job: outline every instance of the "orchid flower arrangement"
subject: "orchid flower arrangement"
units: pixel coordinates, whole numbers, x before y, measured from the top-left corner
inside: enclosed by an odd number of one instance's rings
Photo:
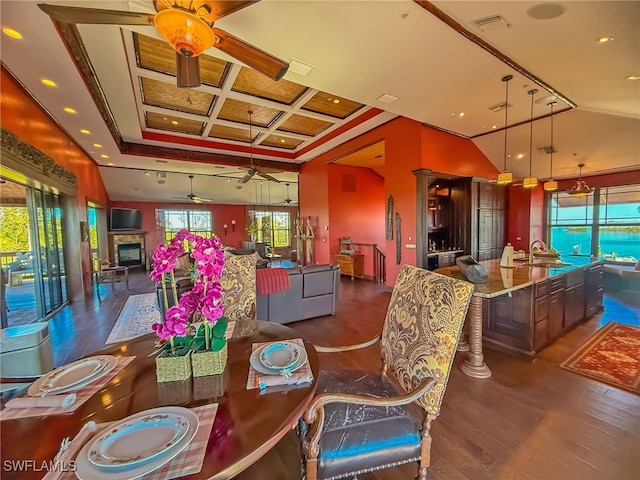
[[[222,302],[222,288],[220,281],[225,261],[222,242],[217,235],[206,238],[193,234],[186,229],[181,229],[168,244],[159,244],[153,254],[153,268],[150,276],[152,280],[161,282],[165,309],[165,317],[163,322],[153,324],[152,328],[170,350],[172,355],[181,354],[175,349],[209,350],[220,351],[226,343],[224,336],[228,323]],[[195,261],[193,288],[178,299],[177,294],[174,271],[178,257],[185,253],[185,242],[189,242],[193,247],[190,255]],[[173,306],[169,308],[166,282],[169,276],[173,298]]]

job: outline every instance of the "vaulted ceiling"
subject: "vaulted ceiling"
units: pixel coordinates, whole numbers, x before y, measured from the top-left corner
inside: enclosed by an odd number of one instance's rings
[[[189,89],[176,88],[175,55],[153,26],[131,26],[55,23],[32,1],[0,1],[2,25],[20,31],[22,39],[2,37],[2,62],[99,165],[111,199],[163,201],[189,193],[189,174],[195,174],[194,189],[220,203],[269,203],[287,196],[285,183],[290,183],[291,197],[297,199],[297,172],[300,164],[357,135],[400,115],[467,137],[501,170],[505,161],[504,132],[505,75],[514,75],[509,84],[507,163],[517,179],[529,173],[529,145],[532,138],[532,171],[542,179],[549,175],[549,155],[537,150],[550,145],[549,100],[555,100],[554,133],[554,178],[576,176],[578,163],[586,163],[585,174],[638,168],[640,153],[640,81],[626,78],[640,75],[640,2],[421,1],[400,0],[347,2],[264,0],[223,17],[214,25],[292,64],[287,74],[277,83],[212,47],[201,56],[202,86]],[[156,13],[150,0],[47,2],[104,9]],[[243,184],[247,164],[266,166],[282,183],[268,182],[257,176]],[[384,159],[376,150],[367,162],[363,154],[353,161],[383,171]],[[532,88],[538,89],[533,106],[533,130],[529,125]],[[43,86],[42,78],[54,79],[58,87]],[[72,107],[76,113],[65,113],[64,107]]]

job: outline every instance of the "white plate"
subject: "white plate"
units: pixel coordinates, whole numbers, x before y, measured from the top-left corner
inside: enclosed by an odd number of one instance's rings
[[[63,393],[76,390],[89,383],[105,375],[113,369],[118,364],[118,358],[110,355],[100,355],[79,360],[63,366],[48,373],[38,379],[29,388],[27,393],[31,396],[42,396]]]
[[[265,346],[262,346],[253,351],[250,357],[250,363],[253,368],[260,373],[270,375],[278,375],[281,373],[281,369],[268,368],[260,363],[260,355]],[[307,354],[305,348],[292,343],[289,345],[298,350],[299,354],[298,360],[287,370],[290,372],[294,372],[303,366],[307,360]]]
[[[131,467],[148,461],[174,447],[184,436],[187,432],[189,427],[188,421],[183,415],[169,412],[161,412],[122,420],[103,432],[93,441],[88,454],[89,461],[100,468],[108,468]]]
[[[169,449],[151,458],[147,461],[138,465],[104,469],[98,467],[92,464],[88,457],[89,450],[93,442],[87,442],[82,448],[76,458],[76,476],[81,480],[132,480],[138,478],[159,468],[170,461],[186,448],[193,439],[198,429],[199,421],[197,414],[189,409],[181,407],[160,407],[141,412],[130,416],[121,421],[130,420],[138,417],[163,413],[172,413],[184,416],[189,424],[186,434]]]
[[[300,352],[296,345],[286,342],[273,342],[264,346],[261,350],[259,358],[261,364],[267,368],[272,369],[281,370],[279,369],[289,368],[297,362],[300,356]]]

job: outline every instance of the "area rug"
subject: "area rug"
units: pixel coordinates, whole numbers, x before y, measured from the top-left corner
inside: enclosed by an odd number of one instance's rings
[[[133,295],[128,298],[105,344],[116,343],[131,339],[152,332],[151,324],[160,320],[160,313],[156,306],[156,293],[150,293],[146,294]]]
[[[611,322],[600,329],[575,353],[560,366],[564,368],[588,377],[640,395],[640,327]]]

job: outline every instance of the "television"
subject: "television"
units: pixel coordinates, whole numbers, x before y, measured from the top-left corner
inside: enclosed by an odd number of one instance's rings
[[[142,210],[125,208],[111,208],[110,223],[110,230],[116,231],[117,230],[141,230],[142,226]]]

